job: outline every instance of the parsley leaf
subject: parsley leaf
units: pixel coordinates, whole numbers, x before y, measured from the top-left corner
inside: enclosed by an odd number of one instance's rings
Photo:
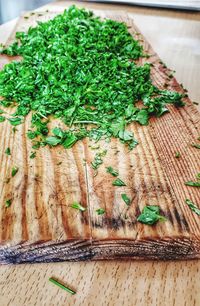
[[[185,200],[186,204],[190,207],[190,209],[198,215],[200,216],[200,210],[191,200],[187,199]]]
[[[10,155],[11,155],[11,152],[9,147],[5,150],[5,154]]]
[[[86,208],[82,206],[82,205],[77,202],[75,202],[70,206],[73,208],[79,210],[83,212],[87,209]]]
[[[156,223],[156,222],[160,220],[161,221],[166,221],[166,219],[165,217],[160,215],[160,210],[159,206],[155,206],[151,205],[153,206],[145,206],[142,211],[142,212],[137,219],[137,221],[148,225],[152,225]]]
[[[116,180],[112,182],[112,185],[115,186],[126,186],[126,184],[119,178],[116,179]]]
[[[97,214],[99,215],[103,215],[105,212],[106,211],[102,208],[100,208],[96,210]]]
[[[185,181],[185,185],[195,187],[200,187],[200,182],[187,181],[186,183]]]
[[[9,199],[5,201],[5,207],[7,207],[7,208],[11,206],[12,202],[12,199]]]
[[[36,156],[36,152],[31,152],[30,157],[32,159],[34,159]]]
[[[131,203],[131,199],[125,194],[121,194],[121,196],[124,202],[128,205],[132,204]]]
[[[119,173],[117,170],[115,170],[110,166],[106,168],[107,170],[107,172],[116,177],[117,175],[118,177]]]
[[[11,124],[11,125],[16,126],[21,124],[22,122],[22,118],[16,117],[12,117],[14,118],[10,118],[8,119]]]
[[[19,168],[15,166],[15,167],[12,168],[11,175],[13,177],[16,175],[19,169]]]

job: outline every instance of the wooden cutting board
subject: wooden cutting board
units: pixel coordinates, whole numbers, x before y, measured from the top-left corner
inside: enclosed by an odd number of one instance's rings
[[[0,133],[1,145],[0,154],[1,162],[0,185],[1,189],[0,228],[0,263],[41,262],[52,261],[127,258],[144,259],[175,259],[200,258],[200,217],[193,213],[185,203],[185,199],[189,198],[199,206],[199,189],[185,186],[184,182],[195,178],[196,173],[200,171],[200,151],[190,145],[200,136],[200,115],[190,100],[186,98],[186,106],[178,109],[169,106],[170,112],[160,118],[152,118],[149,126],[144,126],[134,123],[130,127],[140,144],[130,152],[118,140],[114,139],[109,143],[100,142],[101,149],[107,149],[107,153],[96,177],[90,164],[97,151],[91,149],[89,139],[78,142],[71,150],[66,150],[61,147],[51,148],[46,147],[38,150],[35,160],[29,158],[32,150],[31,141],[27,139],[26,133],[30,125],[30,115],[26,120],[24,124],[17,127],[17,132],[13,133],[11,125],[6,121],[0,125]],[[161,88],[167,83],[170,90],[184,91],[174,78],[169,78],[170,71],[164,67],[155,53],[139,32],[130,19],[125,15],[120,15],[114,12],[94,11],[98,15],[126,22],[131,33],[137,35],[146,50],[152,56],[147,60],[153,64],[152,71],[152,78],[155,84]],[[163,213],[169,221],[150,226],[139,223],[136,219],[143,207],[149,204],[159,205]],[[56,13],[30,15],[28,19],[22,17],[17,24],[16,31],[25,30],[31,25],[35,25],[37,20],[45,20],[53,17]],[[119,170],[120,178],[127,183],[126,187],[112,187],[112,177],[104,170],[107,165]],[[19,172],[7,185],[5,181],[13,166],[19,166]],[[88,209],[82,213],[70,207],[73,201],[79,202]],[[129,208],[121,199],[121,193],[126,193],[133,199]],[[7,198],[13,198],[12,205],[6,209],[4,203]],[[104,215],[98,216],[95,210],[101,207],[107,211]],[[0,66],[10,60],[4,56],[0,56]],[[11,148],[12,155],[8,156],[4,153],[7,147]],[[178,159],[174,155],[178,150],[182,157]],[[14,38],[12,34],[9,43]],[[53,127],[57,122],[52,122]]]

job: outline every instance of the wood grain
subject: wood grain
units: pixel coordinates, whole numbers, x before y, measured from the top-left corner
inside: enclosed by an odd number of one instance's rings
[[[177,109],[170,107],[171,112],[158,119],[152,118],[150,126],[142,127],[137,124],[131,124],[130,128],[138,140],[140,144],[137,148],[130,152],[118,141],[113,140],[108,144],[101,142],[101,148],[107,150],[105,165],[119,169],[120,178],[127,182],[127,188],[117,188],[112,185],[112,179],[105,171],[105,167],[101,165],[99,175],[95,176],[91,164],[96,152],[91,149],[87,140],[80,142],[70,150],[66,150],[59,148],[44,148],[39,151],[36,158],[30,162],[28,159],[31,153],[31,143],[26,140],[26,133],[30,126],[30,118],[25,119],[25,124],[20,126],[14,135],[11,126],[6,122],[0,130],[2,140],[9,140],[9,145],[2,143],[1,158],[5,172],[3,173],[1,202],[5,202],[7,198],[12,198],[14,202],[9,209],[2,207],[1,212],[1,233],[0,262],[7,263],[96,259],[118,258],[120,257],[170,259],[200,257],[200,232],[198,216],[191,212],[185,204],[185,199],[189,197],[196,202],[198,198],[198,189],[185,187],[184,182],[194,174],[198,166],[199,152],[191,147],[191,143],[195,142],[198,136],[200,117],[190,100],[186,98],[186,106],[182,109]],[[167,84],[168,89],[184,92],[182,88],[174,78],[169,78],[169,70],[163,66],[157,56],[133,23],[127,16],[108,12],[98,12],[100,16],[126,22],[132,35],[137,35],[143,45],[146,52],[151,55],[148,61],[153,64],[152,73],[152,80],[158,87],[163,88]],[[138,223],[136,218],[144,206],[152,203],[160,206],[162,211],[168,217],[168,221],[151,227]],[[47,12],[43,14],[29,15],[28,19],[22,17],[17,24],[15,31],[27,30],[30,25],[35,25],[37,20],[47,20],[56,14]],[[21,172],[7,184],[4,177],[11,171],[11,165],[17,165]],[[77,212],[69,206],[76,200],[89,209],[84,213]],[[126,193],[132,198],[132,204],[128,209],[121,199],[121,193]],[[96,214],[96,209],[103,206],[107,213],[101,217]],[[11,146],[12,153],[11,157],[5,155],[6,146]],[[179,162],[174,156],[177,150],[181,152],[182,157]],[[59,122],[53,122],[52,125],[59,125]],[[13,39],[11,35],[9,44]]]
[[[13,265],[0,267],[0,277],[1,305],[6,306],[36,305],[61,306],[67,305],[100,306],[108,305],[113,306],[120,304],[125,306],[156,305],[168,306],[193,305],[199,305],[200,295],[200,284],[199,280],[200,266],[199,260],[162,262],[148,261],[149,262],[127,260],[123,261],[92,262],[81,262],[49,263]],[[176,69],[176,77],[189,91],[189,95],[196,101],[200,101],[199,70],[198,34],[200,29],[199,14],[187,13],[163,10],[130,7],[126,6],[91,4],[84,4],[84,6],[97,9],[113,9],[117,11],[128,11],[137,24],[162,58],[171,68]],[[52,276],[57,277],[66,284],[77,290],[77,294],[72,297],[48,282],[48,278]],[[0,27],[0,41],[5,42],[17,21],[15,20]],[[70,0],[46,6],[43,10],[61,10],[72,3]]]

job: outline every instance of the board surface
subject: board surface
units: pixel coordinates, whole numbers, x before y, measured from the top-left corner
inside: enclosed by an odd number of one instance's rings
[[[88,139],[78,143],[69,151],[62,148],[43,148],[38,151],[35,159],[30,160],[31,142],[27,140],[26,133],[30,125],[30,117],[26,120],[25,124],[18,127],[18,131],[14,134],[9,123],[5,122],[0,126],[1,146],[1,203],[10,196],[14,199],[12,204],[8,210],[2,204],[0,212],[1,223],[0,234],[1,241],[0,254],[0,262],[5,263],[36,262],[51,261],[119,258],[127,257],[136,258],[179,259],[200,257],[200,230],[199,217],[190,210],[185,203],[185,199],[189,198],[198,204],[199,198],[199,190],[185,186],[184,182],[192,179],[199,170],[199,151],[190,145],[199,137],[200,118],[199,114],[188,98],[186,107],[179,109],[170,106],[170,112],[159,119],[152,118],[149,126],[144,127],[136,124],[130,126],[140,144],[131,153],[119,142],[115,140],[108,144],[101,143],[101,147],[109,150],[99,170],[99,174],[95,177],[90,164],[96,152],[90,149]],[[162,88],[167,81],[169,89],[183,91],[174,78],[170,79],[168,69],[164,68],[159,59],[144,39],[143,44],[146,51],[152,55],[148,60],[154,64],[152,68],[152,78],[155,84]],[[136,217],[144,206],[151,203],[160,206],[168,221],[150,227],[136,222]],[[105,166],[112,166],[119,169],[120,177],[127,182],[127,187],[121,188],[111,187],[112,177],[106,174]],[[24,30],[38,19],[42,20],[50,18],[55,14],[45,14],[41,16],[34,15],[26,19],[20,19],[16,30]],[[125,21],[133,34],[139,31],[126,16],[113,14],[109,12],[95,12],[104,17]],[[9,184],[5,184],[5,179],[14,164],[20,168],[18,175],[13,178]],[[81,213],[69,207],[73,201],[80,201],[83,206],[87,206],[87,212]],[[128,208],[121,200],[121,194],[125,192],[132,196],[132,204]],[[96,209],[100,207],[106,208],[106,214],[102,216],[96,215]],[[8,145],[12,152],[11,158],[4,153]],[[178,161],[174,155],[177,150],[181,153],[181,157]],[[6,62],[7,58],[1,56],[1,63]],[[62,167],[58,165],[62,161]],[[142,39],[141,35],[137,36]]]

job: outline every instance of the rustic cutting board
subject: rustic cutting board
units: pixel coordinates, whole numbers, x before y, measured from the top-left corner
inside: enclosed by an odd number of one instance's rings
[[[58,146],[51,149],[47,147],[38,149],[36,159],[30,159],[31,147],[31,141],[27,139],[26,133],[30,125],[30,115],[26,120],[24,124],[17,127],[17,131],[13,133],[11,125],[6,121],[0,125],[0,156],[1,160],[0,185],[1,191],[0,224],[0,263],[41,262],[50,261],[127,258],[144,259],[175,259],[200,258],[200,218],[189,209],[185,202],[187,197],[199,205],[199,189],[185,186],[184,182],[195,178],[196,173],[200,171],[200,151],[190,145],[200,136],[200,115],[187,97],[185,107],[177,109],[169,106],[170,112],[160,118],[152,118],[149,126],[141,126],[135,123],[130,126],[140,144],[130,152],[115,138],[109,143],[100,142],[101,149],[106,148],[108,152],[96,177],[90,164],[97,151],[91,149],[91,143],[86,139],[79,141],[70,151]],[[164,88],[164,84],[168,83],[168,88],[183,92],[182,88],[174,78],[169,78],[170,71],[162,65],[158,57],[130,19],[125,15],[119,15],[113,12],[94,11],[98,15],[126,22],[131,33],[138,36],[147,52],[152,54],[148,61],[153,63],[152,72],[152,79],[157,86]],[[163,214],[168,218],[167,222],[159,222],[154,226],[140,224],[136,219],[143,207],[149,204],[159,205]],[[27,13],[28,19],[21,17],[14,31],[25,30],[31,25],[35,25],[37,20],[45,20],[53,17],[56,13],[47,13],[31,15]],[[106,173],[107,165],[119,170],[120,178],[127,183],[127,187],[116,187],[112,186],[113,177]],[[7,185],[6,180],[13,166],[19,166],[19,172]],[[73,201],[79,202],[88,209],[82,213],[70,207]],[[133,201],[129,207],[121,200],[121,193],[127,193]],[[13,198],[12,205],[7,209],[4,204],[7,198]],[[0,62],[0,67],[11,59],[1,55]],[[98,216],[96,212],[97,208],[105,208],[106,214]],[[11,148],[12,155],[8,156],[4,153],[7,147]],[[182,157],[178,159],[174,155],[178,150]],[[61,124],[53,121],[52,125]],[[12,34],[9,43],[14,38]]]

